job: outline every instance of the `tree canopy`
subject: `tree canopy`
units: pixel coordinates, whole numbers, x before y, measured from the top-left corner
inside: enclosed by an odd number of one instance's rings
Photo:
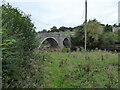
[[[3,55],[2,58],[3,66],[2,64],[3,70],[3,87],[7,88],[9,87],[13,88],[14,87],[19,87],[25,83],[22,82],[26,79],[25,77],[27,74],[26,70],[28,67],[30,63],[29,59],[31,58],[33,50],[37,47],[37,42],[35,29],[34,25],[31,20],[29,15],[26,14],[19,9],[17,8],[13,8],[9,3],[7,4],[4,3],[0,8],[2,9],[2,51]],[[17,75],[19,76],[16,76]]]
[[[90,48],[95,48],[97,45],[99,39],[99,35],[103,32],[103,26],[100,24],[101,23],[96,20],[89,20],[87,24],[86,23],[87,33],[87,47]],[[84,32],[85,34],[84,30],[85,32],[84,28],[85,30],[84,26],[85,28],[84,24],[75,28],[76,33],[74,39],[75,39],[73,43],[77,46],[84,46],[84,41],[85,37]]]

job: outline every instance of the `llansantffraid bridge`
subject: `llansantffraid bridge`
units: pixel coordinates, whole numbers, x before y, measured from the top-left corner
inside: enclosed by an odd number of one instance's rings
[[[67,34],[60,32],[55,32],[53,33],[49,32],[51,33],[39,33],[40,47],[46,40],[52,47],[57,48],[62,48],[67,47],[71,47],[71,36],[70,35],[72,34]]]

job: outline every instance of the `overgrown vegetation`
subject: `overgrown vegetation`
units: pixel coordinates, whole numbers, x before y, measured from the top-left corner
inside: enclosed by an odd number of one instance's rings
[[[101,23],[96,20],[90,20],[87,24],[86,26],[87,30],[87,49],[90,50],[98,48],[101,49],[106,49],[110,50],[112,45],[114,47],[116,42],[119,42],[118,37],[119,33],[118,33],[120,30],[113,32],[112,33],[111,27],[110,25],[106,25],[106,26],[101,24]],[[72,38],[72,44],[75,46],[81,47],[80,46],[84,47],[85,35],[84,36],[85,31],[84,33],[85,29],[84,31],[85,27],[84,29],[85,26],[83,25],[81,26],[79,26],[75,28],[76,33]]]
[[[8,4],[4,4],[1,6],[2,10],[2,52],[3,54],[2,59],[3,77],[2,76],[3,84],[3,88],[12,88],[17,87],[15,88],[22,87],[36,87],[36,83],[40,85],[40,78],[42,80],[40,77],[42,77],[40,73],[41,73],[40,64],[38,66],[36,63],[39,58],[37,60],[35,54],[33,54],[34,51],[38,44],[37,43],[37,39],[36,37],[37,33],[35,32],[35,28],[33,23],[31,22],[30,15],[26,15],[25,13],[20,10],[16,8],[14,8],[10,5]],[[41,61],[38,62],[41,63]],[[36,71],[38,70],[39,72]],[[38,81],[39,79],[39,82],[36,81]]]
[[[95,48],[106,50],[104,49],[111,51],[109,50],[114,51],[116,51],[114,50],[120,51],[119,49],[120,45],[119,46],[115,44],[120,42],[118,39],[118,35],[119,37],[120,30],[117,30],[113,32],[112,26],[113,27],[117,25],[108,25],[108,24],[106,25],[102,24],[95,19],[93,20],[89,20],[86,25],[87,31],[87,49],[90,50],[97,49]],[[58,28],[55,26],[54,26],[49,30],[48,31],[44,29],[45,30],[41,31],[42,33],[57,32],[63,32],[65,34],[74,34],[72,35],[71,35],[72,47],[84,47],[85,41],[85,34],[84,36],[85,32],[84,33],[85,29],[85,24],[83,24],[81,25],[76,27],[70,28],[72,27],[67,27],[63,26],[59,28]]]
[[[72,36],[73,51],[79,51],[77,52],[70,52],[70,48],[63,48],[62,52],[58,52],[58,50],[54,49],[55,50],[51,50],[51,46],[47,43],[45,42],[44,44],[49,46],[45,46],[45,50],[47,49],[48,52],[40,52],[37,48],[39,44],[37,38],[37,32],[36,34],[34,25],[31,20],[30,15],[27,15],[23,12],[17,8],[13,8],[10,4],[4,4],[0,7],[2,10],[2,46],[2,67],[3,73],[2,77],[3,83],[3,88],[42,88],[40,87],[47,88],[117,88],[118,86],[118,57],[117,53],[106,52],[100,51],[91,51],[96,48],[105,49],[111,46],[112,45],[113,47],[117,41],[119,44],[118,35],[120,34],[120,30],[113,32],[111,30],[111,26],[109,25],[105,25],[107,26],[102,25],[96,20],[90,20],[87,24],[87,48],[91,50],[90,52],[84,52],[84,25],[72,28],[70,27],[65,27],[63,26],[58,29],[54,26],[48,31],[44,30],[41,32],[61,32],[61,31],[65,33],[75,32],[75,36]],[[44,49],[44,45],[41,50]],[[76,47],[78,48],[73,48]]]
[[[45,80],[44,87],[51,88],[118,88],[118,57],[117,53],[113,53],[100,51],[93,51],[89,52],[82,52],[64,53],[65,54],[58,52],[59,53],[53,52],[43,53],[45,54],[50,57],[49,58],[44,61],[45,65],[45,75],[44,73]]]

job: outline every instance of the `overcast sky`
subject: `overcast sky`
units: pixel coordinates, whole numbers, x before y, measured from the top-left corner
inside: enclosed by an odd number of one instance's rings
[[[5,1],[10,3],[13,7],[16,7],[20,9],[27,14],[31,14],[31,17],[33,24],[34,22],[36,29],[37,27],[36,31],[42,31],[40,30],[45,29],[49,30],[52,26],[57,26],[59,28],[60,26],[64,26],[71,27],[77,26],[83,23],[84,21],[84,11],[85,3],[84,5],[85,0],[5,0]],[[118,1],[120,0],[88,0],[88,20],[91,19],[96,19],[100,22],[104,24],[113,24],[118,23]]]

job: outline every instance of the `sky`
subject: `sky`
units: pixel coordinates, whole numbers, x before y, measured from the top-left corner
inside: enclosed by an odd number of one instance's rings
[[[13,7],[21,9],[24,12],[31,15],[31,19],[34,24],[35,24],[36,30],[36,31],[40,31],[44,29],[50,30],[48,29],[52,28],[50,27],[57,26],[57,29],[58,28],[62,26],[70,27],[74,27],[80,25],[84,22],[85,12],[85,0],[5,0],[5,1],[10,3]],[[117,24],[118,22],[118,1],[120,0],[87,0],[88,2],[88,18],[86,19],[91,20],[96,19],[103,24],[111,24],[109,25]]]

